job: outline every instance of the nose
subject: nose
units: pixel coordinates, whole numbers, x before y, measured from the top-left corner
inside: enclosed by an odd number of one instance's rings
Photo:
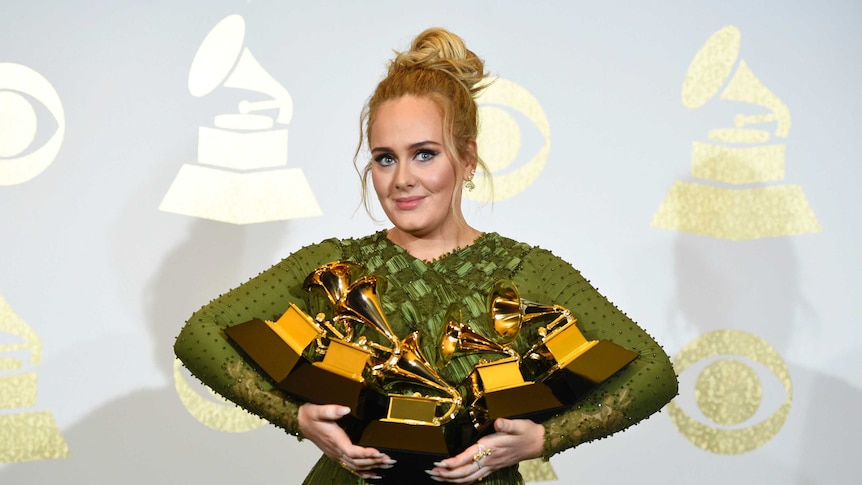
[[[400,163],[396,163],[395,169],[394,180],[395,187],[401,190],[413,187],[416,183],[415,174],[414,174],[409,162],[402,162]]]

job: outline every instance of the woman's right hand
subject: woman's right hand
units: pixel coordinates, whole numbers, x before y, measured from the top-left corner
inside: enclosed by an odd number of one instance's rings
[[[339,405],[319,405],[306,403],[300,406],[298,413],[299,428],[303,437],[312,441],[323,453],[346,469],[363,478],[380,478],[375,469],[389,469],[396,463],[390,457],[373,448],[368,448],[354,445],[344,430],[338,425],[337,421],[349,413],[350,408]]]

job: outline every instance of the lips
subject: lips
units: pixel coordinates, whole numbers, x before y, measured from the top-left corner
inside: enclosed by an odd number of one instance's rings
[[[421,202],[425,197],[423,196],[413,196],[409,197],[405,197],[394,199],[395,204],[398,209],[403,210],[410,210],[414,209],[419,206]]]

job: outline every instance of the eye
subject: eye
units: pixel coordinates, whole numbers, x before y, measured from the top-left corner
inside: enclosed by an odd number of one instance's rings
[[[421,161],[428,161],[434,158],[437,153],[433,151],[429,150],[421,150],[416,153],[414,159]]]
[[[374,159],[377,164],[381,166],[389,166],[395,163],[396,161],[394,157],[390,154],[386,153],[385,154],[381,154],[375,157]]]

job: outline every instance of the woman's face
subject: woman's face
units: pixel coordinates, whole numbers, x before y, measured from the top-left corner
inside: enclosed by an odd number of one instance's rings
[[[454,162],[444,149],[442,113],[433,101],[425,97],[405,96],[382,103],[378,108],[371,130],[370,144],[372,157],[372,182],[382,208],[397,230],[414,237],[453,237],[457,232],[462,217],[460,211],[461,181],[457,175]]]

